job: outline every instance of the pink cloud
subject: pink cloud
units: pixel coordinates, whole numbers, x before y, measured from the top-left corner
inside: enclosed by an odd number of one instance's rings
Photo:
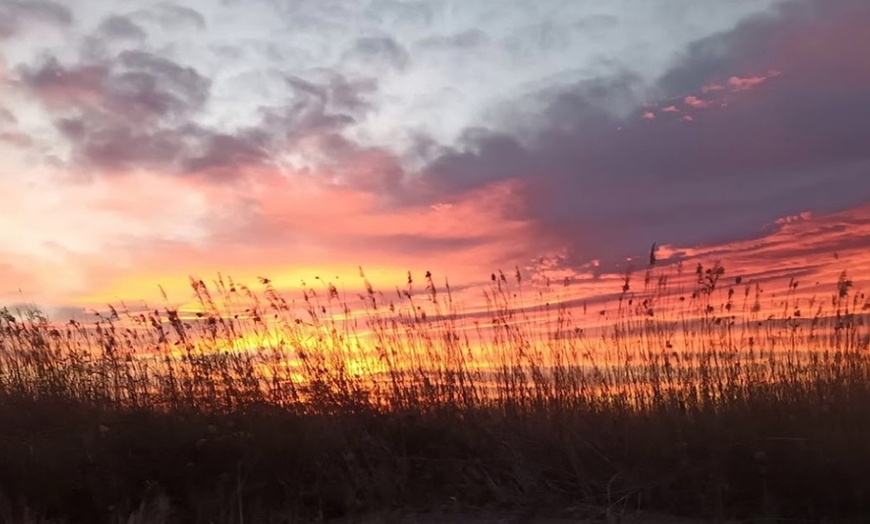
[[[813,214],[809,211],[805,211],[796,215],[792,215],[784,217],[777,219],[776,223],[780,225],[792,224],[804,221],[808,221],[813,218]]]
[[[771,71],[764,75],[745,77],[731,76],[728,81],[729,86],[733,92],[739,92],[752,90],[771,79],[782,74],[778,71]]]
[[[802,273],[800,279],[806,282],[808,290],[817,282],[830,288],[844,269],[860,288],[870,284],[870,257],[865,250],[870,238],[870,204],[859,207],[835,213],[819,214],[804,212],[776,220],[767,235],[722,245],[682,250],[685,255],[696,260],[721,260],[732,267],[731,275],[759,276],[765,275],[771,278],[779,274],[782,280],[770,284],[783,286],[788,283],[789,274]]]
[[[33,141],[29,136],[22,133],[0,130],[0,142],[4,142],[19,147],[26,147],[32,145]]]
[[[702,93],[706,94],[707,93],[723,91],[727,89],[725,86],[718,84],[709,84],[702,87]]]
[[[9,265],[11,270],[0,273],[0,304],[18,300],[10,292],[20,287],[36,301],[99,305],[108,301],[144,299],[159,300],[158,285],[163,285],[172,298],[184,300],[189,296],[187,274],[209,278],[220,272],[251,283],[266,275],[282,286],[295,287],[301,279],[339,276],[356,285],[358,266],[363,266],[370,281],[385,290],[401,283],[407,270],[431,271],[458,284],[479,280],[497,268],[510,266],[527,251],[543,246],[529,221],[512,218],[510,210],[522,205],[520,182],[505,180],[435,204],[396,205],[374,191],[343,183],[342,178],[373,176],[369,183],[377,186],[384,157],[373,153],[354,157],[355,167],[336,173],[282,173],[269,169],[251,170],[244,184],[215,184],[199,177],[176,177],[150,173],[101,178],[91,184],[57,183],[51,193],[42,193],[48,210],[55,198],[65,202],[66,215],[44,211],[35,196],[27,198],[27,209],[16,207],[10,193],[0,196],[0,205],[28,224],[14,252],[0,247],[0,265]]]
[[[695,96],[688,96],[684,99],[684,103],[688,106],[695,109],[702,109],[707,108],[711,106],[710,102],[705,101],[700,99]]]

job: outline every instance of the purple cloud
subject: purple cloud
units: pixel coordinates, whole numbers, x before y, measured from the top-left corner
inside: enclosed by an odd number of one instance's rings
[[[637,91],[632,73],[581,83],[547,99],[537,134],[521,139],[508,133],[481,129],[467,131],[461,146],[447,150],[426,168],[423,184],[413,184],[418,198],[443,199],[498,180],[513,179],[522,182],[524,204],[513,210],[517,217],[536,221],[541,234],[570,246],[569,262],[580,265],[594,258],[618,262],[629,256],[641,257],[652,241],[684,246],[728,241],[760,233],[763,226],[781,217],[806,210],[835,211],[870,201],[870,120],[858,109],[870,107],[870,32],[856,29],[870,27],[870,7],[858,2],[844,2],[836,10],[818,3],[789,4],[776,15],[747,21],[733,30],[695,43],[683,61],[661,79],[656,102],[666,107],[674,100],[703,94],[703,87],[733,80],[726,108],[691,108],[698,112],[651,119],[640,105],[624,119],[606,108]],[[773,69],[782,74],[763,82],[739,81],[739,76],[758,75]]]

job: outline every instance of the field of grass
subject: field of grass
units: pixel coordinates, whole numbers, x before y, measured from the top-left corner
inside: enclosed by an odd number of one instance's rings
[[[222,277],[210,285],[192,279],[196,309],[110,307],[91,322],[54,323],[37,311],[0,311],[0,522],[199,522],[242,523],[317,521],[410,511],[459,516],[479,511],[551,514],[573,518],[612,519],[645,511],[705,519],[794,519],[813,522],[870,516],[870,332],[867,301],[844,275],[820,298],[808,297],[791,281],[779,297],[764,299],[760,285],[727,275],[720,265],[689,271],[651,268],[634,282],[629,275],[608,305],[590,307],[581,300],[558,301],[561,286],[525,284],[521,275],[496,274],[480,292],[487,307],[468,312],[428,274],[417,287],[409,274],[406,286],[384,295],[367,285],[353,298],[326,282],[286,298],[264,278],[256,290]]]

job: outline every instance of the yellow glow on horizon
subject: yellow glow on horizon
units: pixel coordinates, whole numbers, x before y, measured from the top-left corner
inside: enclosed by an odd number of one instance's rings
[[[317,290],[330,283],[336,286],[339,293],[347,292],[354,299],[354,294],[365,291],[365,281],[369,282],[375,292],[392,293],[396,287],[405,288],[409,268],[396,266],[362,267],[364,278],[360,275],[360,266],[347,264],[305,265],[256,270],[239,268],[221,273],[224,279],[231,278],[237,284],[244,284],[254,290],[263,289],[260,278],[267,278],[272,287],[282,292],[294,293],[309,288]],[[196,311],[197,307],[190,284],[191,277],[168,273],[127,275],[114,279],[111,283],[92,293],[75,297],[74,302],[86,306],[99,306],[111,303],[134,300],[149,303],[163,303],[163,298],[159,289],[164,289],[169,302],[187,310]],[[203,281],[212,290],[218,275],[201,273],[191,275]],[[416,283],[420,288],[423,274],[422,270],[417,270]]]

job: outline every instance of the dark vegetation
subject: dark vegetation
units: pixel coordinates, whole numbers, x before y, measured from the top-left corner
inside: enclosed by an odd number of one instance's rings
[[[636,292],[628,275],[621,293],[605,311],[546,304],[547,295],[567,292],[533,288],[516,276],[495,275],[485,290],[486,316],[462,314],[448,287],[439,290],[428,274],[424,289],[414,290],[412,279],[391,298],[366,287],[356,308],[331,284],[305,289],[298,302],[288,301],[263,278],[260,292],[221,278],[211,286],[191,281],[199,306],[195,311],[111,308],[92,323],[53,324],[37,311],[0,312],[0,520],[8,522],[202,522],[239,523],[317,521],[407,509],[455,514],[477,510],[544,510],[577,517],[605,519],[642,510],[709,519],[789,518],[819,521],[870,516],[870,364],[866,298],[854,290],[845,272],[824,300],[801,294],[795,281],[779,297],[765,300],[760,286],[730,277],[717,265],[688,274],[649,270]]]

